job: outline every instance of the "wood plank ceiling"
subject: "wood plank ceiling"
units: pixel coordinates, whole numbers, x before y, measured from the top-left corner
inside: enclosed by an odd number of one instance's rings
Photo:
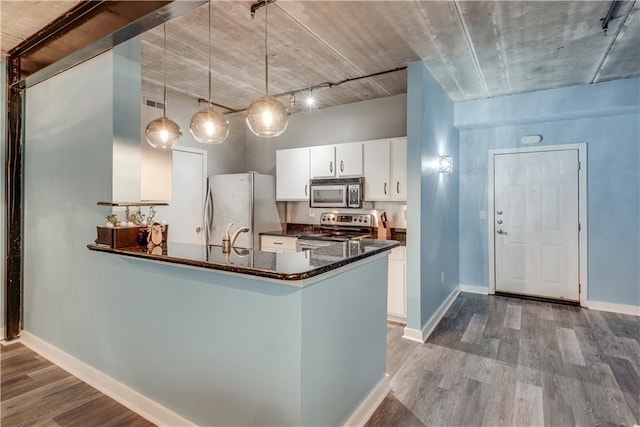
[[[606,34],[601,27],[601,19],[607,15],[612,1],[512,1],[280,1],[269,6],[269,32],[270,94],[282,93],[403,67],[409,62],[422,59],[454,102],[624,78],[640,76],[640,4],[634,1],[620,1]],[[264,92],[264,8],[259,9],[252,21],[249,1],[214,1],[212,7],[213,101],[239,111]],[[167,84],[171,92],[194,100],[207,97],[207,4],[167,22]],[[406,71],[398,71],[314,91],[320,108],[388,96],[406,92]],[[34,17],[46,18],[41,26],[76,2],[19,2],[2,1],[2,54],[35,29]],[[146,95],[159,101],[163,79],[162,26],[142,35],[143,89]],[[294,112],[301,107],[305,92],[298,92]],[[287,96],[281,100],[289,105]]]

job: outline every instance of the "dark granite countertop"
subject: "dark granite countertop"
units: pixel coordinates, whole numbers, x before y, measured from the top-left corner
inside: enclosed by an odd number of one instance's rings
[[[355,262],[390,250],[400,244],[396,241],[367,239],[344,242],[295,253],[281,253],[265,252],[258,250],[234,248],[233,252],[226,254],[222,253],[222,247],[215,245],[199,245],[169,242],[150,249],[145,246],[140,246],[116,249],[94,244],[86,245],[90,250],[183,265],[244,274],[285,281],[284,283],[299,286],[295,281],[306,279],[328,272]]]

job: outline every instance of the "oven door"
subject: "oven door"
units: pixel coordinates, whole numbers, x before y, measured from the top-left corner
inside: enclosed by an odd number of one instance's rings
[[[310,201],[310,207],[347,207],[347,185],[315,185],[311,184]]]

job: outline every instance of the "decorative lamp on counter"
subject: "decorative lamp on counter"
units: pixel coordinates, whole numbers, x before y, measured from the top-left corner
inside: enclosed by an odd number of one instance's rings
[[[229,133],[229,125],[228,121],[221,112],[217,111],[212,105],[212,89],[211,44],[211,1],[209,1],[208,8],[208,56],[209,60],[208,67],[208,76],[209,92],[208,103],[207,107],[196,112],[191,119],[190,124],[190,131],[194,138],[200,143],[215,144],[219,144],[225,141]]]
[[[285,106],[277,99],[268,95],[268,46],[267,37],[268,25],[267,21],[268,15],[267,11],[268,7],[268,0],[264,0],[265,16],[265,95],[255,100],[249,107],[246,114],[246,122],[250,130],[256,135],[262,137],[275,137],[281,135],[287,128],[288,124],[289,114]]]
[[[165,150],[170,150],[181,142],[182,136],[182,131],[179,125],[166,116],[167,95],[166,94],[166,23],[163,23],[163,116],[148,123],[145,130],[145,136],[149,144],[156,149]]]

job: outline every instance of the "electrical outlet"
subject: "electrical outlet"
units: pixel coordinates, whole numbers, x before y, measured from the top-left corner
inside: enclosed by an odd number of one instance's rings
[[[443,285],[444,281],[444,272],[441,272],[441,282]]]
[[[313,208],[310,208],[309,211],[309,216],[311,217],[315,217],[315,212]]]

